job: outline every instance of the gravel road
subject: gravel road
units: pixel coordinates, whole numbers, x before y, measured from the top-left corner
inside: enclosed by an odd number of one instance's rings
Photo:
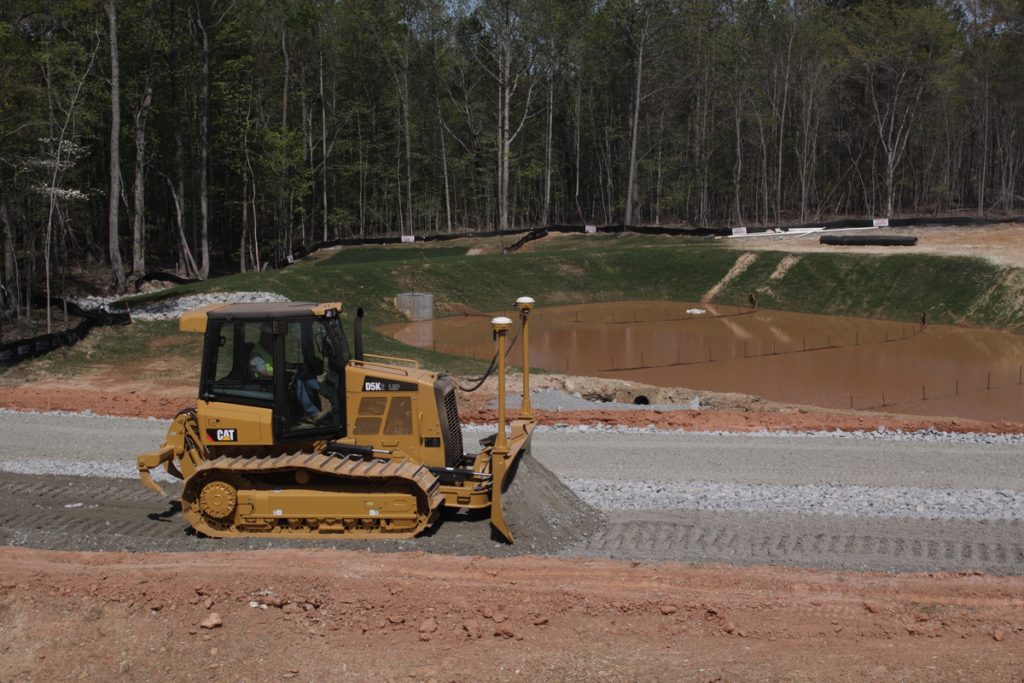
[[[586,501],[608,512],[608,528],[569,552],[581,555],[867,569],[920,571],[976,569],[1006,574],[1024,574],[1024,457],[1016,443],[985,443],[993,439],[873,433],[860,438],[800,434],[785,436],[684,433],[629,433],[539,429],[532,452]],[[142,488],[135,480],[134,455],[157,446],[166,430],[166,421],[63,414],[34,414],[0,411],[0,473],[0,539],[12,544],[81,549],[205,549],[209,542],[186,534],[173,506]],[[529,551],[529,544],[511,547],[494,544],[483,529],[486,521],[451,518],[426,539],[372,545],[381,550],[402,549],[504,555]],[[231,541],[231,547],[265,547],[265,542]],[[485,432],[471,428],[465,442],[472,445]]]

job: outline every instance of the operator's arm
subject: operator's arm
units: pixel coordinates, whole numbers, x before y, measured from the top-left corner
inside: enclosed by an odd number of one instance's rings
[[[257,376],[265,378],[273,378],[273,371],[267,364],[259,354],[255,354],[250,358],[249,365],[252,370]]]

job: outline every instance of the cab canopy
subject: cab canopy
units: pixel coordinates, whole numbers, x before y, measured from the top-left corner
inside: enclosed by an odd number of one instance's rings
[[[179,330],[183,332],[206,333],[207,320],[262,320],[293,319],[313,316],[320,317],[340,314],[343,304],[336,302],[319,304],[308,302],[284,302],[282,303],[259,303],[213,304],[186,312],[180,317]]]

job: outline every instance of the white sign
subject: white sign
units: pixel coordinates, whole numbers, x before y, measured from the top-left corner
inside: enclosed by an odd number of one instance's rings
[[[404,243],[414,243],[415,239],[415,235],[402,235],[401,238],[401,242]]]
[[[597,232],[597,227],[594,225],[585,225],[585,233],[592,234]]]

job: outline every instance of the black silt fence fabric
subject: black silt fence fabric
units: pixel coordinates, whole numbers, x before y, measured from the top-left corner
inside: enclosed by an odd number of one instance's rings
[[[130,324],[131,318],[127,312],[111,312],[104,310],[84,311],[71,302],[67,302],[68,313],[83,316],[84,320],[70,330],[0,344],[0,368],[10,367],[19,363],[45,354],[59,348],[72,346],[86,337],[93,327],[100,326]],[[59,300],[53,300],[52,305],[63,307],[65,302]]]

